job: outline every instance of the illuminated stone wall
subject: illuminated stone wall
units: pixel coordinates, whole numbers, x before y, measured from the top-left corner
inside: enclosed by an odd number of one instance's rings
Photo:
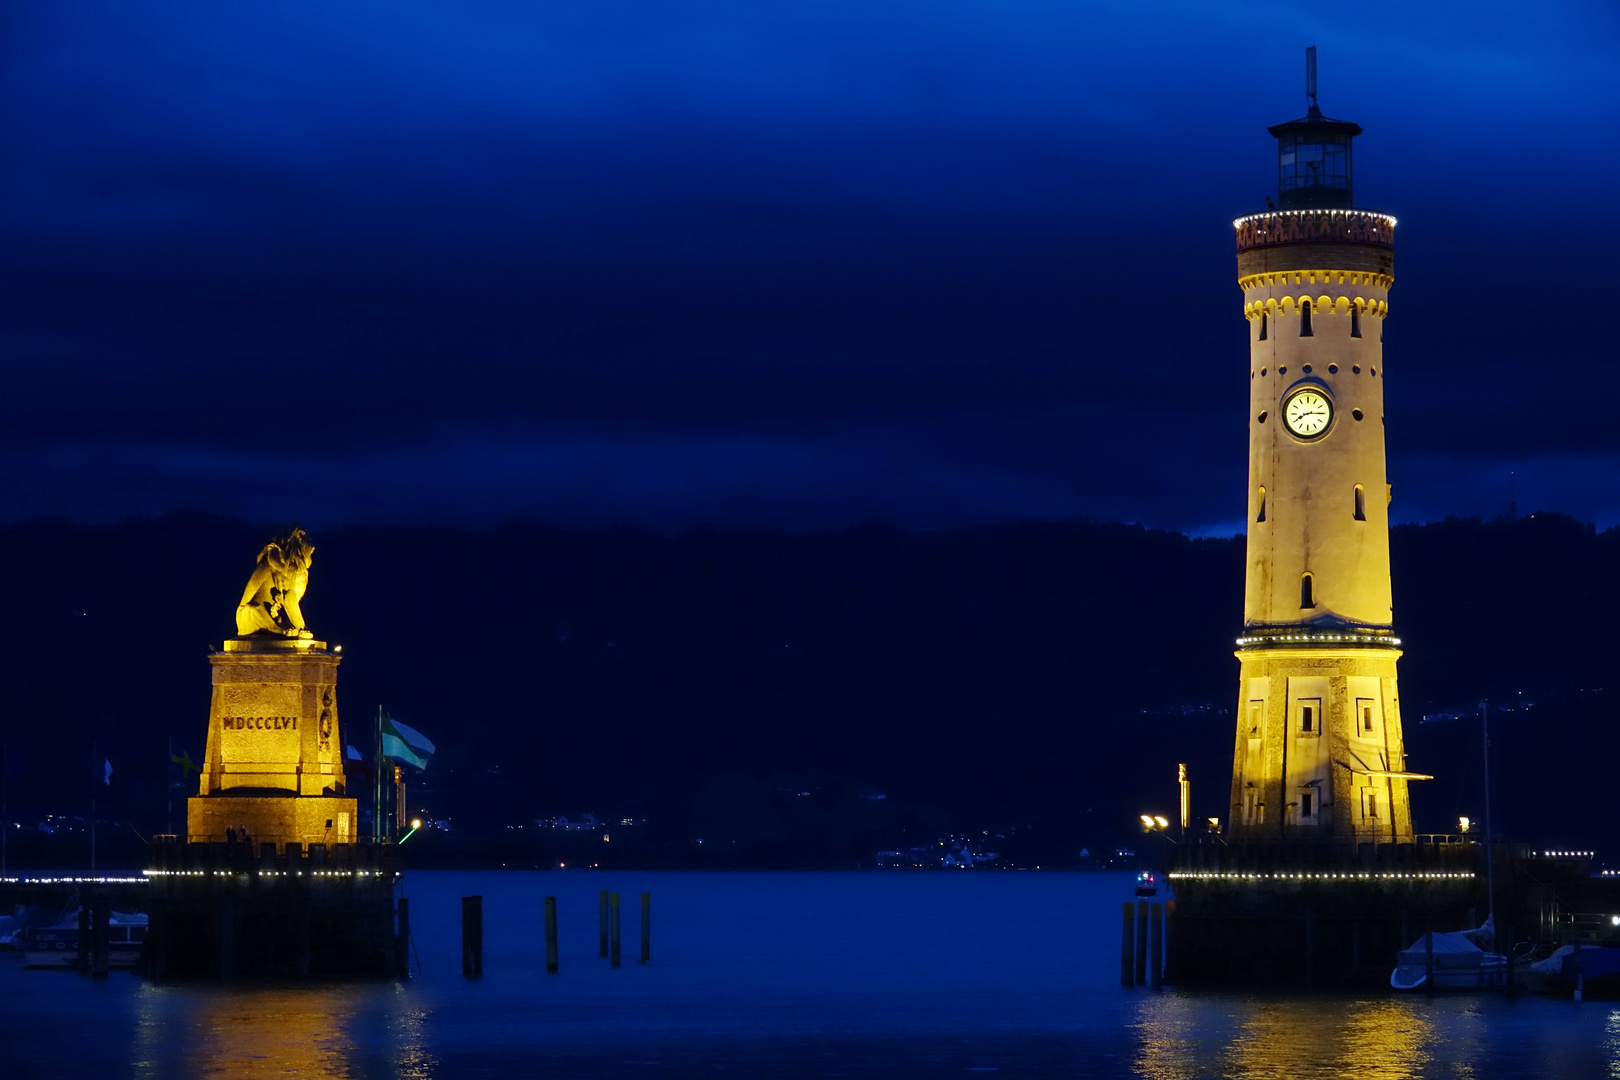
[[[1241,279],[1250,337],[1249,386],[1248,553],[1245,596],[1245,625],[1273,625],[1301,622],[1301,576],[1311,573],[1315,619],[1327,615],[1353,623],[1388,627],[1392,621],[1388,528],[1389,489],[1385,466],[1382,331],[1390,278],[1380,275],[1308,270],[1252,275]],[[1324,390],[1333,404],[1333,420],[1325,435],[1310,442],[1299,439],[1287,430],[1282,406],[1292,392],[1309,386]],[[1311,336],[1301,336],[1303,306],[1311,305]]]
[[[227,830],[246,833],[254,843],[352,843],[357,832],[356,800],[344,797],[343,747],[336,700],[337,653],[318,641],[265,635],[228,639],[223,651],[210,656],[213,686],[208,732],[197,797],[189,800],[187,837],[194,842],[227,840]]]
[[[1354,649],[1292,648],[1244,650],[1241,659],[1238,733],[1234,750],[1232,834],[1247,840],[1307,839],[1328,836],[1378,843],[1409,842],[1412,837],[1407,779],[1386,774],[1404,770],[1405,761],[1396,673],[1397,649]],[[1301,794],[1311,793],[1311,814],[1302,814]],[[1314,713],[1308,729],[1303,721],[1306,708]]]
[[[1396,673],[1400,642],[1394,635],[1388,532],[1389,488],[1385,466],[1383,328],[1393,276],[1393,218],[1369,211],[1268,213],[1238,220],[1240,289],[1249,330],[1249,445],[1246,585],[1229,834],[1236,839],[1258,841],[1331,839],[1389,843],[1412,841],[1412,829]],[[1330,419],[1322,430],[1306,432],[1288,426],[1288,402],[1305,391],[1327,402]]]

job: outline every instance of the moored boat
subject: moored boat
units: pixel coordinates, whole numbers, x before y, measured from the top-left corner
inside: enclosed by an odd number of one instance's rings
[[[1577,951],[1573,945],[1563,945],[1543,960],[1525,966],[1525,986],[1533,993],[1564,997],[1572,996],[1578,988],[1584,996],[1609,999],[1620,997],[1620,948],[1584,945]]]
[[[1433,989],[1447,991],[1470,991],[1506,988],[1509,969],[1507,956],[1483,948],[1481,942],[1492,942],[1495,934],[1488,920],[1485,925],[1472,931],[1427,934],[1397,955],[1397,963],[1390,977],[1390,986],[1396,990],[1413,991],[1426,989],[1432,971]]]
[[[20,945],[26,966],[35,968],[72,967],[77,964],[79,952],[79,913],[77,909],[67,913],[61,921],[52,926],[31,928],[22,938]],[[112,968],[131,968],[138,961],[149,918],[143,913],[110,912],[108,929],[108,966]]]

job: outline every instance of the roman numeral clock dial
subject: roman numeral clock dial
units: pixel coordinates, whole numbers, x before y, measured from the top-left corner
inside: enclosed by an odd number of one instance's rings
[[[1301,439],[1314,439],[1325,433],[1332,419],[1332,403],[1325,393],[1314,389],[1304,389],[1294,393],[1285,402],[1283,411],[1285,424],[1290,432]]]

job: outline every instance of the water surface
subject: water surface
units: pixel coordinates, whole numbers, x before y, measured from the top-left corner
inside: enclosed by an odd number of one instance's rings
[[[102,982],[0,962],[0,1075],[7,1078],[388,1077],[927,1077],[1372,1078],[1620,1077],[1620,1010],[1608,1004],[1492,997],[1125,991],[1118,986],[1119,910],[1131,883],[1125,875],[1038,873],[629,873],[547,872],[411,873],[406,880],[421,971],[409,982],[242,988],[155,986],[123,973]],[[486,950],[482,980],[460,977],[460,896],[484,895]],[[600,887],[623,894],[625,965],[616,971],[598,957],[596,906]],[[558,896],[562,970],[546,975],[540,913],[544,895]],[[637,965],[639,892],[653,893],[653,963]]]

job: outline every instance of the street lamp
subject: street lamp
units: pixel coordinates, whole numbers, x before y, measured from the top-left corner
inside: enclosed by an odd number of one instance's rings
[[[1170,826],[1170,821],[1162,815],[1142,814],[1139,817],[1145,833],[1164,833],[1168,838],[1168,830]]]

